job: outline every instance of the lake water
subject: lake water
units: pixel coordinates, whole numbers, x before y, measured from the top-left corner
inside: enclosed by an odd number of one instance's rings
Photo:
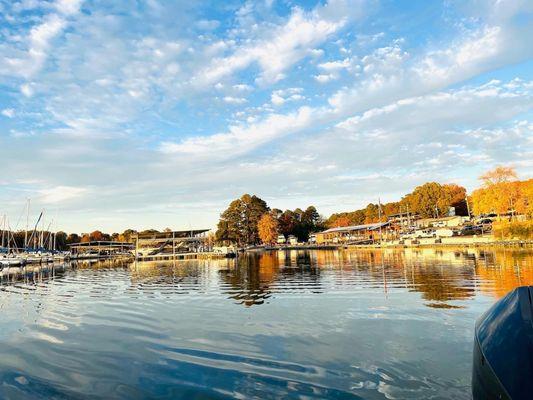
[[[524,251],[438,250],[429,249],[397,251],[295,251],[251,254],[235,260],[193,261],[170,263],[122,263],[104,262],[59,266],[52,273],[17,282],[2,281],[0,287],[0,399],[8,398],[141,398],[176,399],[241,398],[470,399],[471,357],[475,319],[504,293],[519,285],[533,284],[533,253]]]

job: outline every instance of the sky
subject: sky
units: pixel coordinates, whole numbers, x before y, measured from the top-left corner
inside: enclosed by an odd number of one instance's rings
[[[533,2],[527,0],[457,1],[402,0],[256,1],[84,0],[0,0],[0,213],[8,213],[12,228],[22,228],[26,199],[31,198],[31,220],[43,209],[57,230],[121,232],[126,229],[166,229],[215,228],[219,215],[231,201],[245,193],[256,194],[273,207],[284,209],[315,205],[321,214],[354,210],[376,201],[394,201],[426,181],[461,184],[471,191],[479,186],[479,175],[497,165],[513,165],[521,178],[533,178]]]

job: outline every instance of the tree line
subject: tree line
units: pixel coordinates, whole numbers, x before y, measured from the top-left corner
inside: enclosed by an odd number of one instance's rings
[[[417,187],[411,192],[403,196],[400,201],[384,203],[370,203],[365,208],[347,212],[335,213],[325,220],[313,205],[304,210],[300,209],[290,210],[270,209],[265,201],[254,195],[246,194],[231,202],[228,207],[221,215],[215,236],[216,242],[234,243],[245,245],[275,242],[278,235],[295,235],[299,241],[307,241],[310,234],[327,228],[372,223],[386,221],[389,216],[401,214],[419,218],[436,218],[449,215],[450,208],[454,208],[455,215],[464,216],[494,213],[498,215],[521,214],[529,217],[533,216],[533,179],[519,181],[513,167],[498,167],[481,176],[482,187],[475,190],[469,197],[465,188],[455,183],[442,184],[437,182],[429,182]]]
[[[138,233],[142,234],[147,233],[156,233],[160,231],[152,229],[146,230],[139,232],[132,229],[128,229],[121,233],[105,233],[98,230],[88,233],[82,233],[81,235],[77,233],[72,233],[68,234],[62,231],[55,232],[45,231],[42,234],[45,248],[49,248],[51,243],[55,243],[55,249],[63,251],[68,249],[68,245],[78,243],[84,243],[94,241],[108,241],[131,242],[134,235]],[[24,248],[26,237],[32,237],[33,231],[19,231],[11,233],[10,247]],[[34,234],[35,240],[28,244],[28,247],[34,248],[38,247],[39,239],[41,232],[39,231],[36,237]],[[168,227],[165,231],[171,231]]]
[[[400,201],[381,204],[371,203],[364,208],[349,212],[334,213],[327,219],[326,224],[329,227],[338,227],[365,224],[379,222],[380,216],[382,221],[385,221],[387,217],[397,214],[405,214],[415,215],[422,218],[434,218],[444,216],[448,214],[450,207],[454,207],[457,215],[468,215],[467,196],[465,188],[456,184],[442,184],[435,182],[429,182],[415,188],[412,192],[404,196]]]
[[[311,205],[304,210],[300,209],[282,211],[276,208],[271,209],[264,200],[254,195],[245,194],[238,199],[233,200],[222,214],[218,223],[215,238],[217,242],[228,243],[236,243],[240,245],[250,245],[262,243],[274,243],[280,233],[286,236],[293,235],[300,241],[307,241],[310,233],[322,230],[325,226],[322,218],[315,207]]]

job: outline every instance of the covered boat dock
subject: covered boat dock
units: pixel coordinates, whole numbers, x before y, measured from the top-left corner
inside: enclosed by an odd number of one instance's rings
[[[208,235],[209,229],[197,229],[195,230],[169,231],[165,232],[150,232],[138,234],[132,237],[136,258],[139,260],[143,260],[197,258],[196,255],[203,253],[207,253],[211,251],[208,241]]]
[[[384,237],[391,224],[390,220],[387,222],[375,223],[331,228],[322,232],[316,233],[316,243],[320,245],[327,244],[361,244],[372,243],[381,238]]]
[[[90,241],[88,242],[81,242],[68,245],[71,253],[71,258],[78,259],[101,258],[108,258],[112,257],[132,255],[133,243],[113,241]]]

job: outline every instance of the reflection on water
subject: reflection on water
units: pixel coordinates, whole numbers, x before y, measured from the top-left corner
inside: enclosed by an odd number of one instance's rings
[[[408,249],[404,250],[310,251],[287,251],[245,254],[237,259],[139,263],[104,261],[60,265],[19,278],[3,278],[0,282],[0,398],[70,398],[83,397],[108,398],[254,398],[452,398],[469,399],[473,321],[497,299],[516,286],[533,284],[533,251],[477,249],[463,250]]]
[[[302,290],[314,293],[352,286],[382,287],[384,294],[389,288],[402,288],[421,293],[423,299],[428,300],[427,306],[440,308],[455,307],[450,302],[454,300],[465,300],[479,293],[490,295],[496,299],[503,296],[515,287],[533,284],[533,252],[526,250],[514,250],[498,249],[489,251],[476,249],[464,250],[407,249],[402,251],[392,250],[323,251],[315,252],[293,251],[248,254],[240,258],[235,268],[220,269],[221,279],[233,287],[230,297],[247,306],[263,303],[273,292]],[[321,280],[321,274],[326,276]]]

